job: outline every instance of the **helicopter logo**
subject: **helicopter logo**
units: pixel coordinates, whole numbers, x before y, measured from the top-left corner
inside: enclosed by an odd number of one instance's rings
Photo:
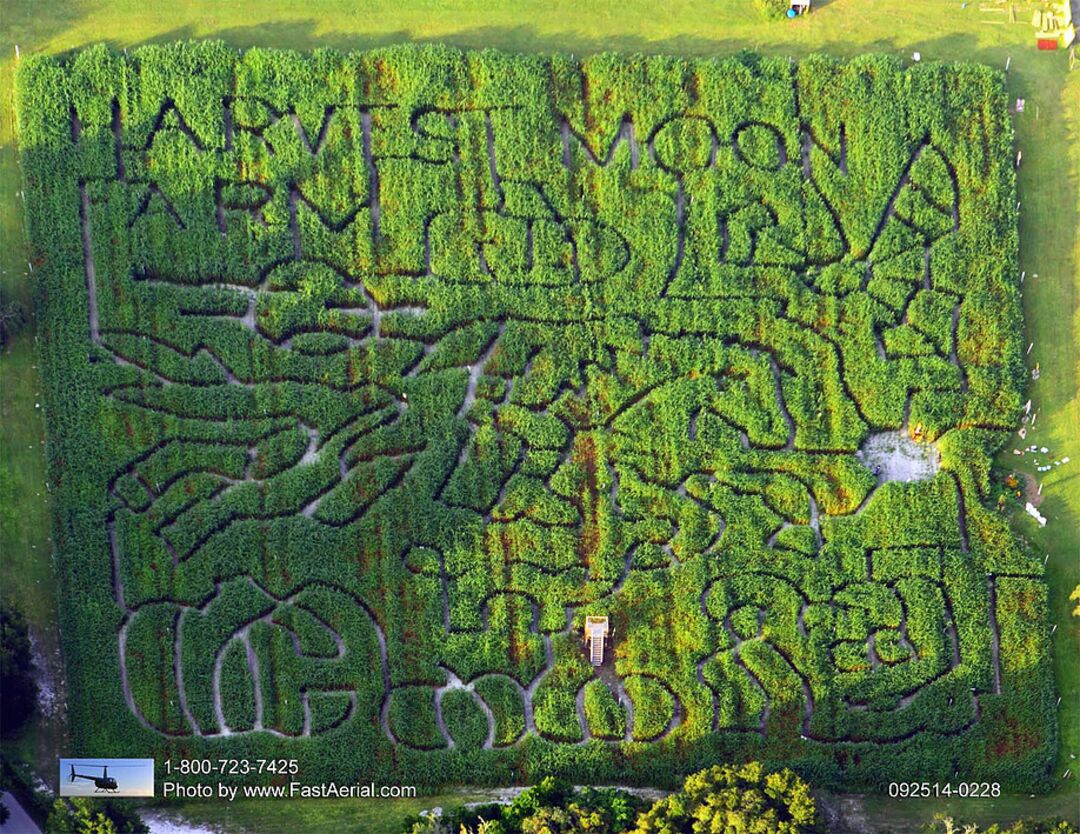
[[[63,759],[61,763],[61,795],[72,796],[99,794],[126,796],[153,796],[153,759],[107,759],[103,760]],[[120,776],[114,775],[118,769],[128,769]]]
[[[77,773],[73,764],[70,767],[70,776],[69,781],[73,782],[77,779],[85,779],[93,782],[95,786],[95,792],[101,792],[116,793],[119,787],[116,779],[108,775],[108,765],[102,765],[103,771],[101,776],[94,776]]]

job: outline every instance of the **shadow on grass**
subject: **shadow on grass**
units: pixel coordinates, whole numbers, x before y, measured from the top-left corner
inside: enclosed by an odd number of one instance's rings
[[[23,53],[47,43],[61,33],[72,30],[84,19],[89,17],[94,11],[90,0],[68,0],[62,3],[51,3],[46,11],[37,0],[4,0],[0,17],[0,43],[11,44],[11,51],[5,50],[4,59],[13,53],[15,45],[19,45]]]

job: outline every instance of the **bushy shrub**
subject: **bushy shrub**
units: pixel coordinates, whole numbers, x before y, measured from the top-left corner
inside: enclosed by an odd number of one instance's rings
[[[783,17],[787,11],[789,7],[787,0],[753,0],[755,7],[762,16],[767,19],[777,19]]]
[[[21,612],[5,604],[0,607],[0,735],[7,738],[14,736],[23,728],[36,708],[37,688],[34,678],[34,670],[27,624]]]
[[[815,823],[815,805],[808,784],[789,770],[769,774],[758,762],[742,766],[716,766],[688,776],[682,790],[659,801],[639,818],[633,830],[636,834],[675,834],[679,832],[752,830],[766,834],[795,834],[812,831]]]

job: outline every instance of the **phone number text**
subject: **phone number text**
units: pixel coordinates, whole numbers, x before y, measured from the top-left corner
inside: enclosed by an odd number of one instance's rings
[[[166,775],[193,776],[215,775],[220,776],[238,776],[263,774],[298,775],[298,759],[181,759],[177,761],[165,760],[164,769]]]

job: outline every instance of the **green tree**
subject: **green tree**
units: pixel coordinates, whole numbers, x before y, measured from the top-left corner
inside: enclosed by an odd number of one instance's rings
[[[610,788],[585,788],[578,790],[551,777],[546,777],[537,784],[523,791],[509,804],[453,809],[436,818],[428,816],[407,818],[403,826],[403,834],[622,834],[630,829],[638,814],[648,803],[624,791]]]
[[[144,822],[135,809],[123,802],[110,800],[105,802],[101,809],[106,816],[112,821],[118,834],[149,834],[149,826]]]
[[[37,689],[33,677],[33,666],[26,622],[21,612],[6,606],[0,606],[0,735],[10,737],[18,733],[33,712],[37,696]]]
[[[127,808],[120,803],[109,801],[102,803],[86,798],[79,797],[66,802],[60,799],[55,802],[46,822],[45,834],[149,834],[149,828],[141,819],[135,811]]]
[[[706,832],[721,834],[752,832],[756,834],[799,834],[813,830],[815,805],[807,784],[789,770],[768,774],[759,762],[740,766],[714,766],[687,777],[682,790],[657,802],[639,817],[633,834],[702,834]]]
[[[113,822],[100,811],[95,811],[89,799],[77,798],[68,803],[60,799],[55,802],[46,822],[45,834],[119,834]]]
[[[502,829],[498,822],[493,820],[481,820],[476,827],[471,829],[463,825],[459,834],[502,834]]]
[[[501,821],[509,831],[522,831],[524,822],[545,808],[563,808],[574,794],[571,786],[549,776],[540,780],[540,782],[519,794],[502,813]]]
[[[521,827],[522,834],[583,834],[588,831],[598,834],[607,834],[625,830],[615,826],[606,808],[584,807],[576,802],[572,802],[564,808],[554,807],[542,807],[523,821]]]
[[[974,823],[961,823],[946,815],[936,814],[933,822],[927,825],[925,829],[929,834],[1077,834],[1077,828],[1067,821],[1061,820],[1045,820],[1041,821],[1025,820],[1003,825],[995,824],[985,829]]]

